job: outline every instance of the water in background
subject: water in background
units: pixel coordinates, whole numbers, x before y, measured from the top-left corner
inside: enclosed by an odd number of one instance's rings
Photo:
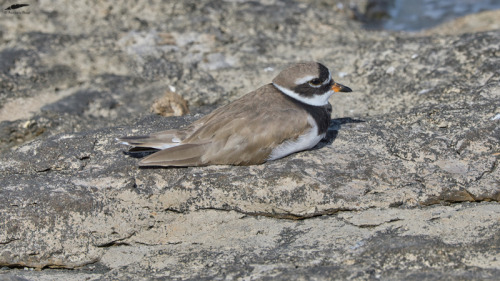
[[[500,0],[394,0],[394,4],[389,11],[391,18],[386,20],[381,23],[381,28],[391,30],[417,31],[433,27],[437,25],[461,16],[488,10],[500,9]]]

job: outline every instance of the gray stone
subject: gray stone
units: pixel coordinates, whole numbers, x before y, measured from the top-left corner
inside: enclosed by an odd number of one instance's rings
[[[500,274],[500,204],[500,171],[497,164],[500,151],[500,92],[499,33],[494,31],[447,36],[363,31],[335,1],[205,1],[155,2],[122,5],[118,3],[85,1],[75,7],[63,1],[44,6],[33,2],[29,16],[6,14],[1,18],[0,77],[0,280],[124,280],[128,279],[193,280],[215,279],[268,280],[352,279],[417,280],[496,280]],[[317,60],[332,68],[334,79],[354,89],[353,93],[332,96],[332,123],[327,138],[312,150],[256,166],[221,166],[157,169],[136,167],[141,155],[131,154],[114,139],[124,135],[137,135],[184,126],[216,108],[269,81],[288,63],[305,60]],[[149,114],[149,107],[168,90],[176,92],[189,102],[192,115],[165,118]]]

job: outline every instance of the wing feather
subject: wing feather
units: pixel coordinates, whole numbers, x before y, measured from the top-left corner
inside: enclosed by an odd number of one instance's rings
[[[145,158],[139,162],[139,166],[198,166],[202,164],[201,158],[205,150],[204,145],[202,144],[184,144],[160,151],[153,154]]]
[[[116,139],[124,144],[129,145],[136,147],[140,147],[160,149],[164,149],[180,145],[181,138],[180,137],[177,130],[168,130],[170,131],[165,131],[149,135],[150,136],[135,136],[121,137]]]

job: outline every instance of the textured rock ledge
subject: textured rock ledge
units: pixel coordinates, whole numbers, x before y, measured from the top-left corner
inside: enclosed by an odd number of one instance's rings
[[[413,209],[376,208],[357,212],[343,212],[333,216],[325,216],[298,221],[249,216],[231,211],[201,210],[184,214],[164,212],[152,214],[145,211],[145,217],[155,217],[156,223],[135,228],[115,242],[92,245],[94,258],[86,260],[89,264],[77,271],[46,270],[42,273],[23,270],[10,270],[9,273],[39,280],[100,280],[150,278],[189,279],[234,279],[250,276],[255,279],[267,279],[282,280],[315,278],[322,279],[384,279],[388,278],[432,280],[438,278],[451,279],[455,278],[493,280],[499,275],[498,250],[499,236],[490,234],[499,232],[498,221],[499,204],[494,203],[462,203],[451,206],[435,206]],[[126,231],[128,226],[118,220],[107,221],[117,232]],[[85,246],[78,244],[70,247],[88,252]],[[95,233],[102,231],[102,225],[94,225]]]
[[[500,273],[499,227],[500,174],[498,163],[500,148],[500,93],[499,32],[490,32],[443,36],[376,33],[363,31],[333,6],[320,2],[240,2],[206,0],[162,5],[154,3],[107,10],[104,14],[89,12],[94,3],[72,10],[34,4],[31,16],[2,18],[2,38],[0,48],[0,130],[0,279],[35,280],[192,279],[265,279],[288,280],[292,278],[343,279],[495,279]],[[241,167],[224,166],[172,169],[138,169],[134,158],[123,152],[125,148],[114,141],[116,136],[145,133],[185,125],[223,103],[269,81],[287,62],[318,59],[335,70],[334,79],[352,87],[356,93],[331,97],[335,113],[328,140],[312,150],[259,166]],[[148,115],[152,103],[172,88],[190,103],[194,115],[166,118]],[[40,272],[19,269],[24,268],[44,269]],[[64,20],[67,31],[58,29]],[[166,13],[172,20],[164,21]]]

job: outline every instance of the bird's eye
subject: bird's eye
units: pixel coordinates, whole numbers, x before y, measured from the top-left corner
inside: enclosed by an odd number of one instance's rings
[[[314,78],[316,79],[311,80],[307,83],[309,83],[309,85],[314,86],[318,86],[322,83],[321,82],[318,78]]]

